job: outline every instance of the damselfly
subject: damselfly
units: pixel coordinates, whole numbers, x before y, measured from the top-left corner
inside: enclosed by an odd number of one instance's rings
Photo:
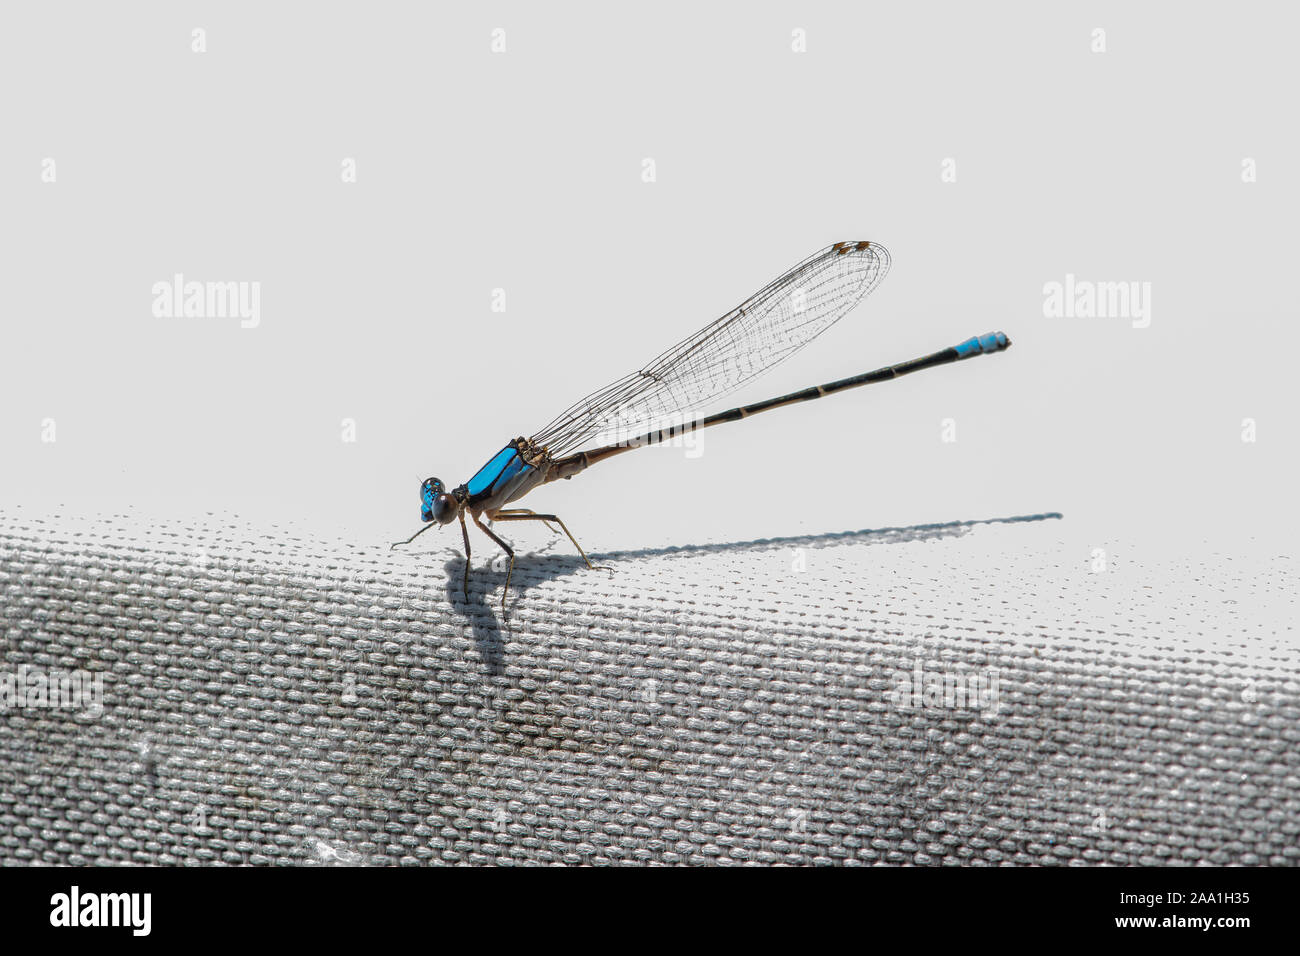
[[[532,436],[513,439],[467,482],[448,492],[439,478],[427,478],[420,487],[423,527],[400,545],[408,544],[426,530],[460,519],[465,549],[464,593],[468,596],[470,545],[465,514],[510,557],[502,599],[503,616],[514,563],[514,550],[481,520],[558,523],[589,567],[595,567],[562,520],[553,514],[506,507],[543,483],[570,478],[594,464],[631,449],[663,441],[702,428],[963,359],[1005,350],[1011,343],[1002,332],[988,333],[924,357],[689,421],[685,416],[743,385],[793,354],[839,320],[883,280],[890,266],[889,253],[877,243],[837,242],[795,266],[742,304],[667,351],[645,367],[581,399]],[[637,437],[578,451],[604,434],[641,432]]]

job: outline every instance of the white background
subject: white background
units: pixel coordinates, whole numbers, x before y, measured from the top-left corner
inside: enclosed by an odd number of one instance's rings
[[[5,4],[0,34],[4,150],[0,150],[1,507],[90,513],[231,514],[265,525],[309,527],[364,543],[387,542],[418,528],[418,482],[428,474],[461,483],[513,436],[531,434],[576,398],[640,365],[834,240],[877,240],[893,253],[892,274],[854,314],[736,399],[754,400],[924,354],[996,328],[1009,333],[1012,350],[705,432],[701,458],[676,449],[643,449],[530,496],[523,504],[560,513],[592,552],[1057,512],[1087,540],[1122,533],[1211,547],[1270,547],[1294,536],[1297,191],[1295,7],[1278,4],[683,4],[85,4]],[[152,285],[180,271],[187,279],[261,282],[261,326],[243,330],[235,318],[154,318]],[[1082,280],[1150,282],[1152,324],[1143,330],[1124,318],[1045,318],[1043,286],[1070,273]],[[543,544],[543,528],[509,528],[516,542]],[[207,53],[192,53],[192,29],[206,30]],[[1258,442],[1241,441],[1244,418],[1257,420]],[[940,441],[943,419],[956,419],[957,442]],[[40,181],[44,159],[56,160],[57,183]],[[806,30],[807,53],[792,53],[793,30]],[[343,418],[356,420],[357,441],[341,441]],[[1242,182],[1243,159],[1257,163],[1258,182]],[[505,30],[506,53],[491,53],[494,28]],[[490,311],[495,288],[506,290],[506,312]],[[41,442],[45,418],[56,421],[57,442]],[[358,182],[340,177],[347,157],[357,161]],[[1095,28],[1105,29],[1106,53],[1092,53]],[[946,158],[955,161],[956,183],[940,180]]]

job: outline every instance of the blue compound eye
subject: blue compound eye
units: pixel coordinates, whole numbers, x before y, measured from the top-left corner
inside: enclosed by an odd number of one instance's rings
[[[433,520],[434,516],[435,501],[438,496],[444,493],[444,485],[439,479],[430,477],[421,484],[421,500],[422,504],[421,515],[423,521],[427,522]]]

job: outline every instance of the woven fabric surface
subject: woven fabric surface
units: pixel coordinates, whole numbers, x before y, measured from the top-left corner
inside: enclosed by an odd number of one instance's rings
[[[213,520],[179,523],[0,514],[0,617],[5,637],[0,673],[72,671],[104,675],[101,707],[7,706],[0,718],[0,862],[61,864],[736,863],[1294,864],[1300,860],[1300,659],[1293,636],[1295,568],[1285,557],[1153,556],[1120,542],[1100,558],[1064,541],[1065,522],[1050,517],[595,555],[613,571],[590,571],[560,546],[519,558],[505,624],[498,607],[505,567],[475,558],[468,601],[460,595],[461,560],[436,549],[391,552]]]

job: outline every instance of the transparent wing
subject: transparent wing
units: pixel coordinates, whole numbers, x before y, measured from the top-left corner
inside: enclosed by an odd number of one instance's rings
[[[546,448],[552,457],[560,457],[592,442],[597,437],[620,433],[641,433],[687,420],[691,413],[745,384],[795,353],[845,315],[886,276],[891,262],[887,249],[873,242],[838,242],[806,259],[728,313],[657,357],[649,365],[579,400],[532,437],[533,443]]]

